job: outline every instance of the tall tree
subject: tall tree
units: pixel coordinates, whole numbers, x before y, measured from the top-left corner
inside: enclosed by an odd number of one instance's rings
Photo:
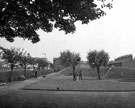
[[[71,66],[73,70],[73,80],[76,81],[76,74],[75,69],[78,64],[79,64],[80,60],[81,59],[79,54],[78,53],[74,53],[69,51],[63,51],[65,52],[61,52],[61,54],[59,58],[62,65],[64,65],[66,67]]]
[[[61,30],[65,31],[66,35],[68,33],[74,33],[76,28],[75,26],[75,22],[77,21],[81,21],[83,25],[84,24],[88,24],[89,22],[99,18],[105,15],[104,8],[112,8],[112,2],[113,0],[67,0],[1,0],[0,3],[0,37],[5,37],[8,41],[13,42],[15,37],[21,37],[21,38],[30,40],[34,43],[40,41],[39,36],[36,31],[39,29],[45,30],[43,31],[48,32],[52,32],[53,28],[57,28]]]
[[[6,60],[9,64],[10,62],[10,67],[11,69],[9,77],[9,82],[11,82],[13,70],[16,63],[19,61],[20,51],[19,49],[13,48],[8,49],[6,48],[0,47],[0,49],[1,49],[3,53],[2,54],[2,59]]]
[[[88,52],[88,54],[87,59],[90,66],[97,69],[98,77],[99,81],[101,79],[100,74],[100,66],[106,66],[107,65],[109,61],[109,57],[108,52],[107,54],[104,50],[98,51],[95,50],[93,51]]]

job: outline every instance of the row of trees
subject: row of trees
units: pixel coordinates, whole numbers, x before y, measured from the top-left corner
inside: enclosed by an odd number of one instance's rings
[[[21,65],[19,66],[24,67],[24,75],[26,78],[26,69],[28,65],[34,66],[33,67],[34,70],[35,68],[35,64],[37,65],[39,69],[42,68],[43,68],[47,67],[49,63],[47,59],[45,58],[36,58],[31,56],[30,53],[27,52],[22,49],[12,48],[8,49],[0,46],[0,55],[1,59],[3,59],[9,64],[10,64],[11,71],[10,72],[9,78],[9,82],[11,81],[13,70],[16,64]]]
[[[99,80],[101,79],[100,74],[100,66],[105,66],[107,65],[109,61],[109,57],[108,53],[107,53],[103,50],[99,51],[93,50],[95,51],[89,51],[87,56],[88,64],[91,66],[89,67],[96,68],[97,70]],[[62,65],[66,66],[64,67],[71,66],[73,69],[73,79],[75,82],[76,78],[76,74],[77,75],[75,70],[77,65],[79,65],[81,58],[79,54],[80,53],[76,53],[68,51],[63,51],[65,52],[61,52],[59,59],[60,59]]]
[[[37,64],[39,69],[42,68],[43,68],[47,67],[49,63],[47,59],[45,58],[35,58],[30,55],[31,54],[21,49],[13,48],[8,49],[6,48],[0,47],[0,52],[1,58],[7,61],[10,65],[11,70],[9,78],[9,82],[11,81],[13,70],[16,64],[19,63],[23,68],[24,66],[24,75],[26,78],[26,69],[28,65],[34,66],[33,67],[33,69],[35,69],[34,65]],[[89,51],[87,57],[88,65],[89,63],[90,67],[96,68],[97,70],[99,80],[101,79],[100,76],[100,66],[105,66],[107,65],[109,61],[109,57],[108,53],[107,53],[103,50],[99,51],[93,50],[94,51]],[[64,51],[60,53],[60,55],[59,59],[61,64],[65,67],[71,66],[73,70],[73,80],[75,81],[77,79],[76,72],[76,66],[79,65],[79,64],[81,60],[80,54],[79,53],[75,53],[68,50],[69,51]]]

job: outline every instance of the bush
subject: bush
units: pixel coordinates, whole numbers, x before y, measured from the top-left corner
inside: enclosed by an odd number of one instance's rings
[[[18,80],[21,81],[26,79],[24,75],[19,75],[19,76]]]

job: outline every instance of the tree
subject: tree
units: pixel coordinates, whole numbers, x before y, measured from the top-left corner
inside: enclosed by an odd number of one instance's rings
[[[88,24],[89,22],[99,18],[105,15],[104,8],[112,8],[112,1],[114,0],[110,0],[108,3],[106,0],[56,0],[1,0],[0,3],[0,37],[5,37],[8,41],[13,42],[15,37],[21,37],[21,38],[30,40],[34,43],[40,41],[39,36],[36,31],[39,29],[45,30],[43,31],[48,32],[52,32],[53,28],[57,28],[61,30],[65,31],[66,35],[68,33],[74,33],[76,28],[75,26],[75,22],[77,21],[81,21],[83,25],[84,24]]]
[[[79,64],[80,60],[81,59],[79,54],[78,53],[74,53],[69,51],[63,51],[65,52],[61,52],[61,54],[59,58],[62,65],[64,65],[66,67],[71,66],[73,69],[73,80],[76,81],[76,74],[75,69],[78,64]]]
[[[1,49],[3,53],[2,54],[2,59],[6,60],[9,64],[10,62],[10,67],[11,69],[9,77],[9,82],[11,82],[12,74],[15,64],[19,61],[20,51],[19,49],[13,48],[8,49],[1,47],[0,48]]]
[[[40,68],[44,68],[43,69],[48,66],[48,62],[46,58],[37,58],[36,62],[38,65],[39,70]]]
[[[29,64],[33,66],[33,70],[35,70],[36,60],[37,59],[31,56],[29,56]]]
[[[27,65],[29,65],[31,61],[30,60],[30,54],[23,50],[22,50],[20,55],[19,58],[20,56],[20,61],[21,63],[24,67],[24,75],[26,78],[26,69]]]
[[[54,69],[54,64],[53,63],[49,63],[51,69]]]
[[[98,70],[100,70],[100,66],[106,66],[107,65],[109,60],[109,57],[108,52],[107,54],[104,50],[98,51],[95,50],[93,51],[88,52],[88,54],[87,59],[90,66],[97,69],[98,77],[99,81],[101,79],[100,75],[100,71]]]

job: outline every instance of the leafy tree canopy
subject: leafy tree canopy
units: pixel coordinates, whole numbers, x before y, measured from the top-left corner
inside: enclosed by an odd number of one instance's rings
[[[30,40],[34,43],[40,41],[39,36],[36,32],[38,29],[42,29],[46,32],[50,32],[55,28],[65,31],[66,35],[68,33],[74,33],[75,29],[76,29],[75,24],[76,21],[80,21],[84,24],[86,24],[90,21],[94,20],[101,17],[101,16],[105,15],[105,13],[102,9],[107,7],[112,8],[112,0],[110,2],[106,2],[106,0],[57,0],[1,0],[0,3],[0,37],[5,37],[8,41],[13,42],[15,37],[21,37],[21,38]],[[100,6],[97,5],[100,4]]]
[[[47,66],[48,66],[48,62],[46,58],[38,58],[36,59],[36,63],[37,63],[39,68],[42,67],[43,68]]]
[[[18,60],[19,62],[19,59],[21,54],[20,49],[12,48],[8,49],[3,47],[0,47],[0,49],[2,52],[2,59],[5,59],[8,63],[15,64]]]
[[[24,65],[30,64],[31,60],[30,62],[30,58],[31,56],[29,55],[31,54],[25,51],[23,50],[25,49],[22,49],[20,55],[20,62]]]
[[[91,67],[95,67],[106,66],[109,60],[109,56],[108,53],[107,53],[103,50],[99,51],[93,50],[95,51],[90,51],[88,54],[87,58],[88,62],[89,63]]]
[[[99,70],[100,66],[106,66],[107,65],[109,60],[109,57],[108,52],[107,54],[104,50],[98,51],[95,50],[93,51],[88,52],[88,56],[87,57],[89,65],[94,68],[97,68],[98,77],[99,81],[101,79],[100,75],[100,71]]]
[[[59,58],[60,58],[60,60],[61,64],[62,64],[67,67],[67,66],[71,66],[75,67],[79,62],[81,58],[80,57],[79,53],[75,53],[68,51],[63,51],[65,52],[61,52],[61,54]]]

